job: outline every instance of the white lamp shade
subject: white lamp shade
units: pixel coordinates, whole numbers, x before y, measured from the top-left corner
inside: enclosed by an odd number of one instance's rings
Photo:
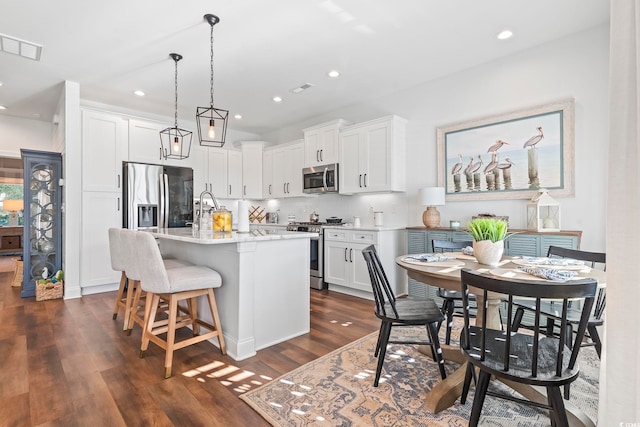
[[[445,205],[445,191],[444,187],[424,187],[419,190],[419,199],[420,203],[424,206],[440,206]]]
[[[3,203],[3,209],[6,211],[19,211],[24,209],[24,204],[23,200],[4,200]]]

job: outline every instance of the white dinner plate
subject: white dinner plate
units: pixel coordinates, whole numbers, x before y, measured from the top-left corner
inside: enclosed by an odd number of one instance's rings
[[[549,281],[553,281],[551,280],[532,275],[519,270],[513,269],[504,269],[498,268],[489,270],[489,273],[494,276],[507,279],[516,280],[526,280]],[[583,279],[584,277],[575,276],[568,280],[576,280]]]
[[[404,258],[401,260],[406,263],[428,267],[460,267],[465,265],[464,262],[453,260],[440,261],[428,262],[420,261]]]

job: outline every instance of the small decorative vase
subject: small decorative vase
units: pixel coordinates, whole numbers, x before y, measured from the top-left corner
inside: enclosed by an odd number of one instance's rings
[[[501,260],[504,250],[504,239],[493,243],[489,240],[484,240],[482,241],[474,241],[473,244],[474,255],[478,262],[478,263],[493,266],[497,266]]]

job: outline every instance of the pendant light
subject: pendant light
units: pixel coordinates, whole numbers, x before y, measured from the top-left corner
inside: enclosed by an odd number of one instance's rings
[[[175,61],[175,120],[174,127],[170,127],[165,129],[160,132],[161,148],[161,154],[165,159],[169,158],[174,159],[184,159],[189,157],[192,138],[192,132],[182,129],[178,127],[178,72],[177,63],[183,58],[181,54],[171,53],[168,55]]]
[[[197,112],[196,116],[198,131],[199,142],[201,146],[216,147],[224,147],[226,135],[227,121],[229,111],[220,109],[214,107],[214,79],[213,56],[213,27],[221,20],[215,15],[207,14],[203,17],[211,25],[210,42],[210,107],[197,107]]]

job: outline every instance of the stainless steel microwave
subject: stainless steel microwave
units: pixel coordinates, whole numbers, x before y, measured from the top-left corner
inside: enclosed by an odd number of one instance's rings
[[[311,194],[316,193],[338,192],[338,164],[328,164],[330,165],[325,165],[306,168],[303,169],[303,192]]]

